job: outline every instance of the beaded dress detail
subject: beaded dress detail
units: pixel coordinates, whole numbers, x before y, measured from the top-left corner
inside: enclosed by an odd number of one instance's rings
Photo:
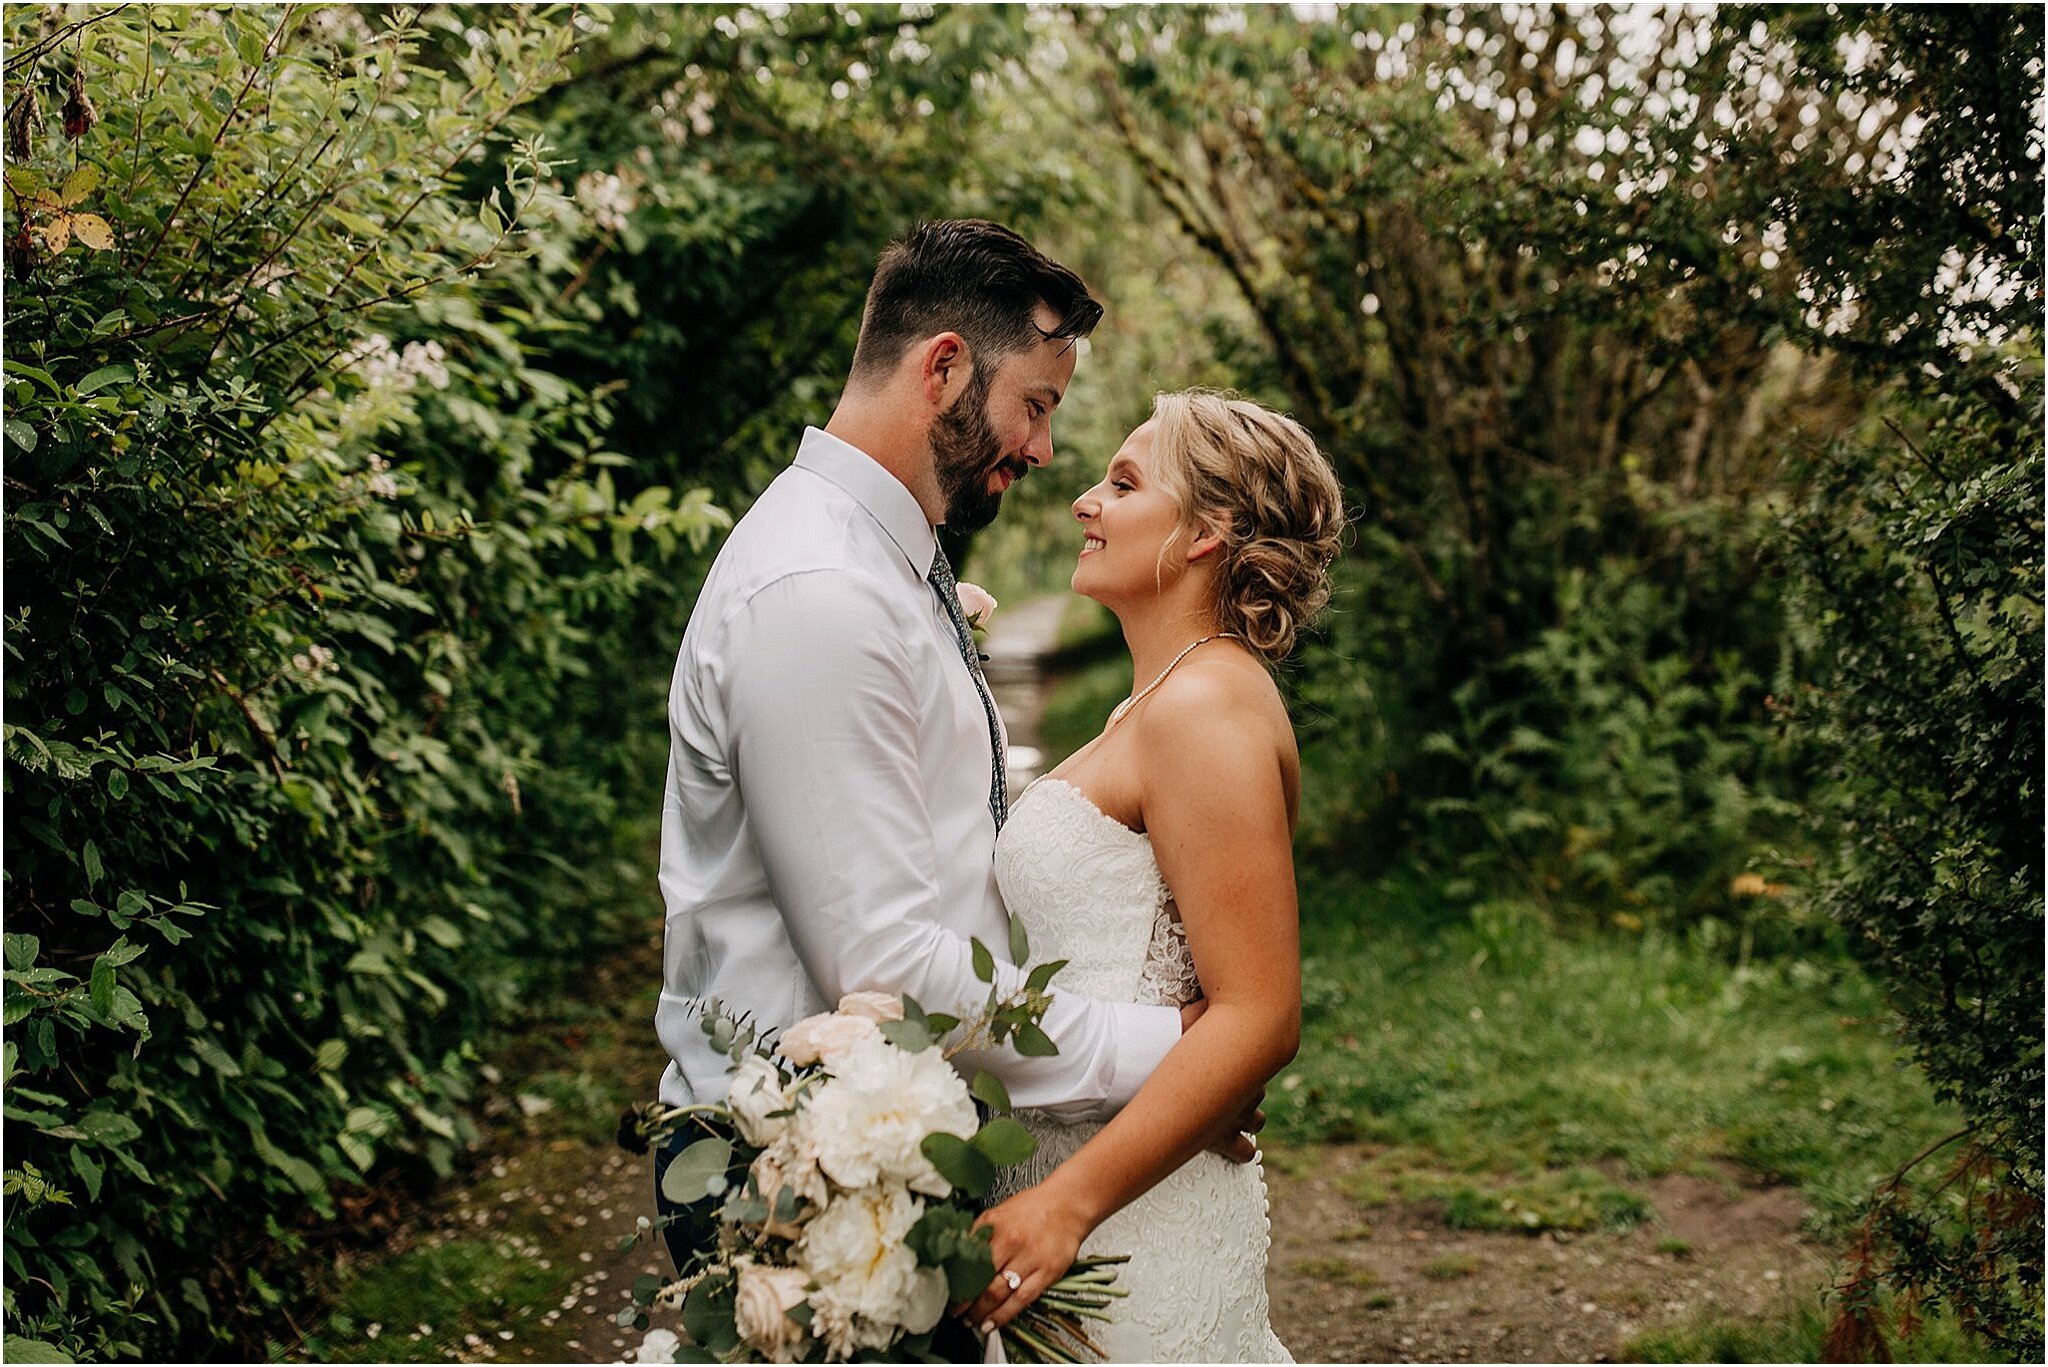
[[[1081,791],[1057,778],[1040,778],[1015,801],[997,842],[996,870],[1004,901],[1029,932],[1034,961],[1069,960],[1052,987],[1104,1000],[1179,1007],[1200,993],[1187,940],[1147,838],[1103,813]],[[1131,1254],[1118,1280],[1131,1293],[1115,1307],[1111,1324],[1090,1326],[1112,1362],[1292,1362],[1270,1326],[1266,1271],[1271,1232],[1261,1163],[1236,1164],[1204,1151],[1101,1225],[1084,1244],[1086,1254]],[[1038,1140],[1038,1150],[1025,1164],[1001,1170],[992,1203],[1041,1180],[1102,1128],[1098,1123],[1068,1124],[1026,1109],[1016,1115]]]

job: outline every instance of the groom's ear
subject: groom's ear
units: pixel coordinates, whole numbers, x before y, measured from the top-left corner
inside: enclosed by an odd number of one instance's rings
[[[966,343],[957,333],[948,330],[925,341],[920,352],[921,372],[920,376],[925,400],[939,411],[949,408],[973,377],[973,362]]]

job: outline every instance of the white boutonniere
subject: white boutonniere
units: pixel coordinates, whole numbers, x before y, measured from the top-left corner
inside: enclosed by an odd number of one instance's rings
[[[986,630],[993,615],[999,605],[995,598],[979,586],[968,582],[959,582],[956,587],[963,614],[970,628],[977,631]]]

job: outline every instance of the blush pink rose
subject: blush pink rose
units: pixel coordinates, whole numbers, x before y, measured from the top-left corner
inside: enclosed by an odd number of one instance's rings
[[[864,1017],[878,1023],[902,1020],[905,1015],[900,995],[881,992],[863,991],[845,994],[839,1001],[837,1014]]]
[[[823,1062],[829,1067],[832,1060],[863,1040],[880,1037],[877,1022],[865,1016],[834,1013],[822,1013],[804,1019],[782,1031],[775,1050],[791,1062],[800,1066]]]
[[[956,586],[963,614],[971,627],[977,629],[985,629],[999,605],[997,600],[979,585],[960,581]]]

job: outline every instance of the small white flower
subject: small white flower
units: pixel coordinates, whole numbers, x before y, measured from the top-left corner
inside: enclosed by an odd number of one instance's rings
[[[747,1143],[764,1148],[774,1143],[788,1126],[788,1116],[775,1114],[790,1110],[791,1102],[782,1085],[781,1075],[773,1064],[759,1054],[749,1054],[733,1073],[727,1102],[737,1127]]]
[[[681,1344],[679,1337],[673,1331],[663,1328],[656,1328],[649,1331],[634,1355],[634,1360],[639,1363],[675,1363],[675,1355]]]

